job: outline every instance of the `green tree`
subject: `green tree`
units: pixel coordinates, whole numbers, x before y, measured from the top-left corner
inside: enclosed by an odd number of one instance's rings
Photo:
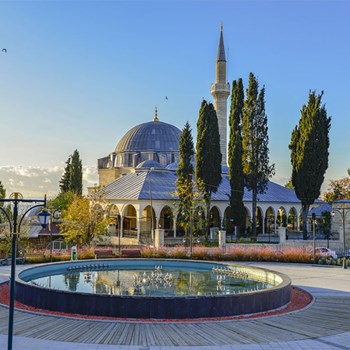
[[[230,197],[230,208],[231,210],[230,217],[236,229],[236,234],[239,235],[238,228],[243,224],[244,214],[244,206],[243,202],[244,188],[244,176],[242,158],[243,154],[241,129],[242,113],[244,102],[244,92],[242,78],[237,81],[239,82],[233,81],[232,85],[232,89],[230,113],[229,119],[230,133],[228,152],[229,177],[231,190]]]
[[[5,198],[6,196],[6,190],[3,185],[1,181],[0,182],[0,198]],[[0,206],[3,206],[4,205],[3,201],[1,204],[0,202]]]
[[[47,206],[54,211],[60,211],[60,212],[67,209],[69,205],[73,202],[74,198],[74,194],[70,191],[66,191],[68,192],[63,192],[59,193],[56,197],[49,201],[48,202]]]
[[[104,213],[101,206],[96,203],[91,203],[91,199],[79,195],[75,195],[74,199],[67,209],[62,211],[61,217],[63,221],[60,225],[60,231],[67,243],[83,245],[84,244],[90,244],[94,238],[98,238],[104,233],[106,233],[107,227],[107,221],[104,217]]]
[[[71,156],[67,159],[66,164],[66,166],[64,170],[64,172],[61,179],[59,183],[60,191],[63,193],[68,192],[70,189],[70,180],[71,162]]]
[[[327,240],[327,246],[329,249],[329,241],[332,236],[331,227],[332,220],[331,213],[328,211],[322,211],[321,214],[321,219],[319,220],[319,224],[320,230],[323,234],[325,239]]]
[[[252,72],[249,77],[249,84],[246,93],[246,99],[244,103],[242,114],[243,154],[243,168],[245,176],[245,183],[247,187],[252,193],[252,236],[256,238],[256,218],[257,198],[258,194],[262,194],[266,191],[268,184],[268,180],[274,173],[274,165],[269,164],[268,132],[267,117],[265,113],[265,90],[264,86],[259,93],[258,82]]]
[[[190,124],[186,122],[181,134],[179,142],[179,146],[180,158],[179,164],[177,172],[177,183],[176,181],[177,190],[176,194],[179,198],[179,224],[184,228],[187,234],[190,227],[192,208],[193,206],[194,194],[193,175],[194,171],[192,163],[192,159],[194,154],[194,147]]]
[[[69,190],[74,193],[80,195],[82,195],[82,162],[80,159],[79,153],[76,149],[71,157],[70,172],[69,186]]]
[[[346,177],[341,178],[343,179],[335,180],[331,180],[329,185],[328,187],[328,191],[322,195],[323,199],[329,203],[333,203],[335,200],[350,199],[350,177],[348,176]],[[348,169],[348,174],[349,176],[350,169]]]
[[[217,116],[213,105],[203,100],[201,106],[197,123],[196,163],[196,171],[195,171],[197,187],[203,194],[206,210],[205,231],[207,239],[209,233],[209,223],[211,199],[212,193],[216,192],[221,182],[221,165],[222,155],[220,149],[220,139]]]
[[[294,186],[293,185],[291,177],[288,182],[288,183],[285,184],[284,187],[289,189],[293,189],[294,191]]]
[[[324,175],[328,167],[329,132],[331,124],[331,118],[327,116],[326,106],[321,104],[323,93],[318,95],[313,91],[309,93],[308,105],[304,104],[301,110],[301,117],[298,124],[293,130],[289,147],[291,151],[292,177],[292,181],[296,194],[302,205],[303,238],[307,240],[307,217],[310,205],[320,196],[320,190],[324,179]]]

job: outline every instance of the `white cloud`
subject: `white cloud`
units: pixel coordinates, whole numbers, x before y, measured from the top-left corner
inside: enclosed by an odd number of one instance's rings
[[[6,190],[6,195],[8,196],[13,192],[21,192],[24,197],[42,197],[46,194],[50,199],[59,193],[59,182],[64,171],[64,166],[42,167],[37,167],[31,166],[27,167],[21,166],[13,166],[9,165],[7,166],[0,166],[0,179]],[[85,194],[87,191],[87,187],[93,186],[96,183],[98,183],[97,168],[90,166],[83,166],[83,190]]]

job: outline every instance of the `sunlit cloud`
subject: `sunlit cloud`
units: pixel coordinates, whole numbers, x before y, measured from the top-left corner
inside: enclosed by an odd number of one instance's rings
[[[13,192],[21,192],[24,197],[42,197],[46,194],[50,198],[55,197],[59,192],[59,182],[64,172],[64,163],[62,166],[46,167],[39,167],[9,166],[0,166],[0,179],[6,190],[6,195],[8,196]],[[86,166],[83,169],[83,192],[86,193],[88,187],[92,186],[98,182],[97,168]]]

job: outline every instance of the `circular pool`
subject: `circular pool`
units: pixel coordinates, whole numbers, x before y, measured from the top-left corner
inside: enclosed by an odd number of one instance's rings
[[[179,260],[137,259],[112,259],[110,260],[93,260],[47,264],[29,268],[19,273],[16,279],[15,295],[17,301],[37,308],[73,314],[122,318],[153,319],[177,319],[223,317],[257,313],[279,308],[290,302],[291,282],[287,276],[269,270],[239,265]]]

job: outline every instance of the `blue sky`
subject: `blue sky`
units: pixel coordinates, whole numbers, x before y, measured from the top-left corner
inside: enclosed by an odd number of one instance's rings
[[[266,107],[269,121],[270,157],[276,168],[275,181],[285,184],[291,173],[289,145],[292,130],[299,120],[302,104],[307,102],[309,90],[324,91],[323,100],[332,119],[330,157],[327,179],[344,177],[349,166],[350,124],[348,103],[350,74],[350,24],[349,19],[350,5],[348,1],[314,1],[0,1],[0,46],[9,52],[0,54],[0,110],[2,146],[0,152],[0,178],[9,192],[16,190],[22,191],[25,195],[58,192],[57,179],[69,154],[78,149],[87,171],[86,184],[97,182],[96,160],[112,152],[118,141],[132,126],[152,120],[155,105],[158,107],[160,120],[176,125],[181,129],[188,119],[194,131],[202,98],[212,101],[210,85],[215,79],[215,62],[221,21],[224,27],[224,37],[228,66],[228,81],[242,77],[245,83],[251,70],[258,78],[261,86],[266,86]],[[37,172],[42,171],[42,176],[33,175]]]

